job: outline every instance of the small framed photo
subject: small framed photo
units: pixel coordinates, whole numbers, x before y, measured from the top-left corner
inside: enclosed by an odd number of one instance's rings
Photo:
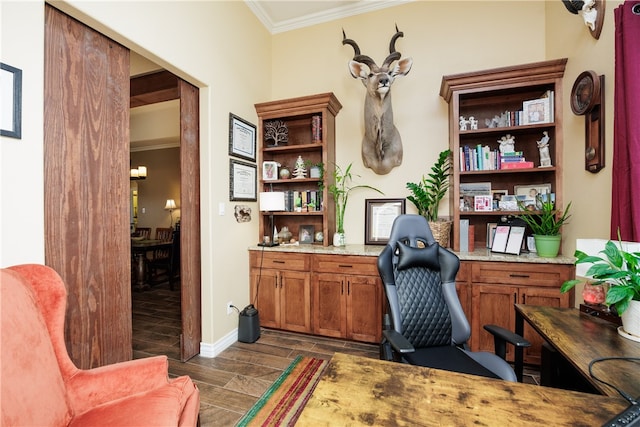
[[[495,235],[497,224],[498,223],[487,223],[487,228],[486,247],[488,248],[492,248],[493,244],[493,240]]]
[[[255,164],[250,164],[230,159],[230,172],[229,170],[230,179],[229,183],[230,187],[230,201],[257,201],[257,168]]]
[[[551,185],[549,182],[544,184],[522,185],[518,186],[514,186],[514,192],[516,196],[526,196],[527,198],[536,199],[537,195],[550,194],[551,192]]]
[[[400,215],[405,214],[406,206],[406,199],[365,199],[365,245],[384,245],[388,243],[392,226],[395,219]]]
[[[491,195],[475,195],[474,198],[474,210],[482,212],[489,211],[493,211],[493,199]]]
[[[310,244],[314,243],[315,226],[311,225],[301,225],[299,228],[299,240],[300,244]]]
[[[256,126],[241,118],[229,112],[229,155],[256,162]]]
[[[274,180],[278,179],[278,171],[279,163],[272,161],[264,161],[262,164],[262,179],[265,181]]]
[[[542,98],[523,102],[523,124],[525,125],[529,124],[548,123],[552,121],[550,110],[550,98]]]
[[[503,196],[507,196],[509,191],[505,190],[491,190],[492,198],[492,202],[493,210],[495,211],[500,210],[499,202],[501,201]]]
[[[0,98],[1,102],[0,113],[0,135],[17,139],[21,139],[21,123],[22,101],[22,70],[0,62]]]

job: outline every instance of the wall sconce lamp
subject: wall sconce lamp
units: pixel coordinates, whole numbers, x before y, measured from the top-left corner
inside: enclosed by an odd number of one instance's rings
[[[284,211],[285,207],[285,192],[261,192],[259,195],[259,208],[261,212],[270,212],[270,229],[265,231],[262,242],[257,245],[261,246],[271,247],[279,245],[274,238],[274,221],[273,212]]]
[[[131,168],[130,171],[130,180],[142,180],[146,179],[147,175],[147,168],[144,166],[139,166],[136,168]]]
[[[588,26],[591,34],[595,39],[599,39],[601,33],[604,20],[605,6],[605,0],[587,0],[583,1],[579,0],[561,0],[569,12],[573,14],[578,14],[582,15],[585,25]]]
[[[170,228],[172,227],[173,223],[172,214],[173,210],[177,209],[177,207],[174,199],[168,199],[166,202],[164,209],[167,210],[169,210],[170,216]]]

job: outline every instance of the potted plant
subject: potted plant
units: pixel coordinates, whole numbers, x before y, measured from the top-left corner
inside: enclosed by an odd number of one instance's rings
[[[629,252],[624,250],[620,237],[617,245],[612,241],[607,242],[603,251],[598,252],[605,256],[592,256],[576,249],[574,255],[576,259],[575,264],[588,263],[592,264],[585,275],[595,280],[591,285],[608,285],[605,300],[606,305],[613,306],[622,319],[624,331],[640,339],[640,252]],[[573,279],[564,282],[561,287],[561,292],[566,292],[573,288],[581,280]]]
[[[353,190],[360,188],[367,188],[383,194],[380,190],[368,185],[358,185],[352,186],[353,179],[353,175],[351,171],[352,162],[344,170],[336,164],[333,172],[334,182],[328,186],[328,192],[334,197],[336,212],[336,232],[334,235],[333,246],[345,246],[344,216],[349,195]]]
[[[534,210],[530,211],[524,208],[522,202],[519,202],[519,206],[524,212],[520,217],[532,230],[538,256],[552,258],[557,256],[560,248],[561,238],[560,230],[563,225],[566,224],[571,216],[569,212],[571,205],[570,201],[564,211],[557,210],[553,201],[548,196],[544,201],[539,194],[536,199],[539,210]]]
[[[421,181],[417,183],[409,182],[405,186],[413,193],[406,198],[415,205],[418,211],[418,214],[423,216],[427,219],[436,239],[441,246],[447,247],[450,233],[451,221],[438,221],[439,204],[446,194],[450,183],[449,179],[451,172],[451,163],[452,153],[450,149],[446,149],[440,153],[436,162],[431,168],[431,172],[426,176],[423,175]]]

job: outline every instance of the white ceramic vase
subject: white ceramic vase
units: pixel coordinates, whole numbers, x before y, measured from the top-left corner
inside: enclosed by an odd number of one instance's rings
[[[624,331],[640,339],[640,301],[632,300],[629,305],[627,309],[621,316]]]
[[[346,238],[344,233],[336,232],[333,237],[333,246],[340,247],[342,247],[346,245]]]

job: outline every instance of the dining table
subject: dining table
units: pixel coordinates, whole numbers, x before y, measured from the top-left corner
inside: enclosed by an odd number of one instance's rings
[[[131,241],[131,250],[134,267],[134,273],[132,279],[132,286],[134,291],[139,291],[148,290],[150,286],[147,280],[148,259],[146,254],[157,249],[167,249],[171,247],[172,243],[171,241],[152,239],[144,239],[140,240],[132,238]]]

